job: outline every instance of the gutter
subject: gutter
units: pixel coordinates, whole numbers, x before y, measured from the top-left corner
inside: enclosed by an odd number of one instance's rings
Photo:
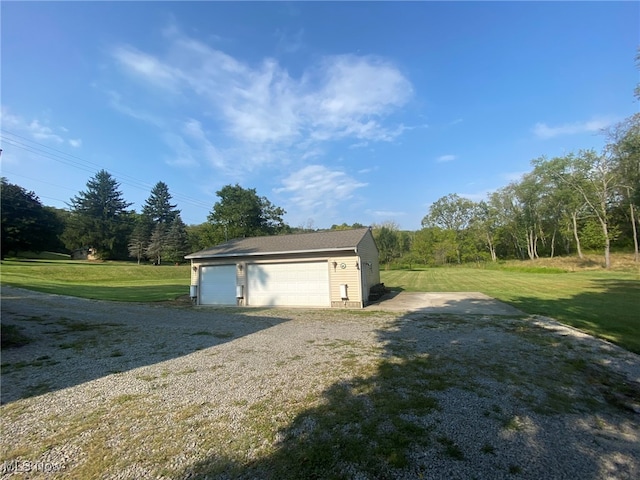
[[[250,252],[230,253],[214,254],[216,253],[208,254],[202,254],[200,255],[196,253],[185,256],[184,258],[192,260],[196,259],[219,258],[247,257],[260,256],[288,255],[293,254],[321,253],[325,252],[329,253],[334,252],[347,252],[354,251],[357,255],[357,246],[355,247],[344,247],[303,250],[264,252]]]

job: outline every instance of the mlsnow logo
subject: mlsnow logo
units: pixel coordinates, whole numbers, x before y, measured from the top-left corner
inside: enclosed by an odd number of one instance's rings
[[[38,473],[36,472],[49,473],[58,472],[64,470],[65,466],[54,462],[37,462],[13,460],[11,461],[5,461],[2,463],[1,472],[2,474],[17,473]]]

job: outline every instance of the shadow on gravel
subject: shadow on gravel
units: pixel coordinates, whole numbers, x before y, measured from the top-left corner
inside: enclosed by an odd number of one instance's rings
[[[173,359],[246,336],[289,320],[272,316],[260,316],[260,312],[253,310],[251,315],[244,315],[241,310],[230,308],[181,308],[163,305],[148,305],[94,301],[77,298],[53,296],[17,289],[3,288],[1,309],[2,317],[2,404],[81,384],[98,378]]]
[[[638,415],[609,400],[618,387],[603,380],[614,376],[582,358],[580,345],[531,325],[526,319],[471,315],[434,315],[417,312],[400,316],[377,335],[385,346],[371,375],[355,368],[351,379],[330,386],[315,405],[298,413],[290,424],[279,430],[256,431],[251,448],[234,450],[225,456],[225,446],[207,446],[214,454],[171,478],[207,479],[216,478],[330,479],[353,478],[371,479],[564,478],[637,478],[639,463],[636,434]],[[336,363],[349,361],[336,352]],[[271,415],[277,416],[278,405],[272,405]],[[274,445],[260,453],[263,445]]]

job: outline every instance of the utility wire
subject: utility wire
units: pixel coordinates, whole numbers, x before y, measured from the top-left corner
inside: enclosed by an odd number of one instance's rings
[[[9,145],[34,154],[90,173],[94,173],[96,169],[106,170],[115,175],[121,183],[141,190],[150,191],[154,186],[124,173],[109,169],[97,164],[29,139],[23,136],[7,130],[1,127],[0,129],[3,133],[0,137],[2,141]],[[211,209],[211,205],[192,197],[179,193],[171,192],[172,198],[209,211]]]

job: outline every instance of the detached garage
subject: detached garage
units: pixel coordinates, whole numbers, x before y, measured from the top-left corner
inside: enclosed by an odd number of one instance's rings
[[[370,229],[365,228],[356,230],[330,231],[279,236],[253,237],[233,240],[186,256],[191,262],[191,292],[198,305],[280,306],[361,308],[366,306],[371,287],[380,282],[377,248]]]

